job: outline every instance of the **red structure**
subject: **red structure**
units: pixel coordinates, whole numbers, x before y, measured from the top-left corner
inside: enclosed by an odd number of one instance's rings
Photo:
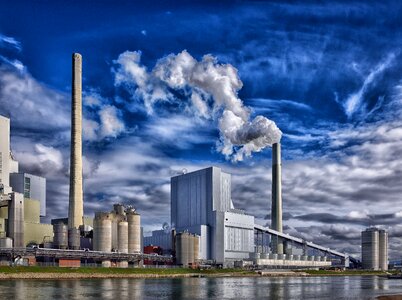
[[[148,254],[163,255],[163,250],[161,247],[157,246],[150,245],[144,247],[143,252],[144,254]],[[151,260],[145,259],[144,260],[144,265],[153,265],[157,263]],[[165,263],[158,263],[161,264],[167,264]],[[168,263],[171,264],[173,263]]]

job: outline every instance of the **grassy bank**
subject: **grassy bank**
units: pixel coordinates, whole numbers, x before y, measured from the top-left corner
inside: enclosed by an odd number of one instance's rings
[[[67,274],[65,273],[74,274],[105,274],[128,275],[132,274],[145,275],[184,275],[188,274],[201,275],[223,275],[227,274],[240,276],[245,275],[256,274],[253,272],[237,269],[217,269],[203,270],[184,268],[125,268],[91,268],[87,267],[73,268],[47,267],[40,267],[36,266],[26,267],[14,267],[0,266],[0,273],[5,274],[37,273]]]
[[[256,272],[252,271],[237,269],[215,269],[203,270],[184,268],[173,268],[169,269],[159,268],[94,268],[87,267],[75,268],[45,267],[40,267],[36,266],[28,267],[12,267],[0,266],[0,279],[66,279],[89,278],[136,278],[187,277],[223,277],[227,276],[236,277],[260,276]],[[349,270],[341,271],[319,270],[305,270],[301,271],[296,271],[294,275],[290,274],[282,274],[275,272],[265,274],[264,276],[300,276],[304,275],[311,276],[365,276],[386,275],[387,273],[379,271]]]

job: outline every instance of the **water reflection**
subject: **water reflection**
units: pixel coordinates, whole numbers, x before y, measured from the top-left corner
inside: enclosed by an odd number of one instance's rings
[[[166,299],[216,299],[220,300],[227,299],[352,299],[373,298],[377,295],[388,294],[402,294],[402,286],[399,281],[373,276],[345,276],[343,277],[269,278],[254,277],[244,278],[193,278],[171,279],[120,279],[56,280],[18,280],[0,281],[0,299],[44,299],[114,299],[118,300],[129,299],[138,299],[142,300],[155,299],[161,300]]]

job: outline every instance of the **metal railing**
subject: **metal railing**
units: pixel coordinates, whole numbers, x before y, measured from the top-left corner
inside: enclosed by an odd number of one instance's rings
[[[106,252],[96,251],[74,250],[55,249],[47,248],[0,248],[0,255],[9,257],[14,258],[20,256],[32,256],[39,257],[80,259],[105,260],[127,261],[131,262],[136,261],[140,261],[145,259],[149,261],[158,262],[172,262],[174,257],[168,256],[155,255],[151,254],[133,253]]]

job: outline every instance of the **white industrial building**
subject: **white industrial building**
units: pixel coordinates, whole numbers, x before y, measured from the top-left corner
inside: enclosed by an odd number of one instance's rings
[[[198,258],[202,260],[210,260],[223,265],[232,265],[234,261],[248,259],[251,252],[254,252],[254,216],[248,215],[243,211],[235,209],[231,197],[231,175],[224,172],[218,167],[209,167],[201,170],[172,177],[171,182],[171,226],[177,233],[184,232],[195,234],[200,237]],[[149,236],[144,237],[144,245],[158,245],[166,251],[172,249],[172,233],[168,230],[156,230]]]
[[[23,247],[30,242],[41,243],[45,237],[51,235],[51,225],[40,223],[39,215],[45,216],[46,196],[46,179],[41,177],[23,173],[19,173],[19,165],[12,155],[10,147],[10,119],[0,116],[0,246],[3,245],[18,247]]]
[[[235,209],[231,197],[231,175],[223,172],[220,168],[212,167],[185,174],[179,175],[171,178],[171,222],[173,227],[179,232],[187,231],[200,236],[199,259],[212,260],[219,264],[227,265],[232,263],[236,260],[249,258],[249,253],[254,251],[254,216],[248,215],[243,211]]]
[[[14,191],[23,194],[25,199],[26,198],[40,201],[40,216],[42,217],[46,216],[46,179],[42,177],[26,173],[10,173],[10,184],[13,190]]]

